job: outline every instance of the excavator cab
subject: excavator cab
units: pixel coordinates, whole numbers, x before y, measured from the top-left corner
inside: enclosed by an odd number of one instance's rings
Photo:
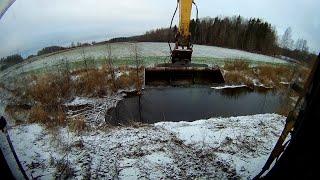
[[[179,28],[174,30],[175,34],[175,42],[174,49],[172,50],[170,42],[168,43],[170,48],[171,56],[171,63],[159,64],[154,67],[145,69],[145,85],[174,85],[197,84],[219,84],[225,82],[219,67],[210,67],[205,64],[192,64],[193,45],[191,43],[190,22],[191,18],[192,4],[196,5],[193,0],[177,0],[177,7],[175,11],[174,15],[171,21],[170,29],[171,29],[174,17],[179,7]],[[197,9],[197,16],[198,14],[198,7]]]

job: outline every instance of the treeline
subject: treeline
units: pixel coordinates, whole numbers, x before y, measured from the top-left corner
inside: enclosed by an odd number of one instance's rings
[[[296,60],[301,61],[308,63],[308,65],[313,65],[313,64],[317,59],[317,55],[312,53],[310,53],[307,51],[295,49],[291,50],[293,49],[283,48],[279,47],[280,51],[280,54],[283,56],[291,58]]]
[[[196,21],[191,19],[190,30],[192,35],[191,39],[193,44],[208,45],[217,46],[238,49],[270,55],[274,55],[277,50],[276,37],[276,33],[273,27],[269,23],[265,22],[260,19],[255,19],[255,18],[248,20],[245,19],[240,16],[236,16],[231,18],[227,17],[206,18]],[[126,38],[114,39],[110,40],[115,43],[117,40],[126,41],[143,41],[148,42],[152,41],[157,42],[167,42],[168,40],[172,41],[174,35],[173,31],[168,28],[162,28],[146,32],[144,35]]]
[[[81,47],[86,47],[91,46],[97,44],[99,44],[94,41],[91,43],[83,43],[79,42],[75,43],[73,42],[68,46],[64,47],[60,46],[52,46],[46,47],[39,51],[37,53],[38,56],[46,54],[48,54],[60,51],[65,50]],[[29,57],[33,57],[35,56],[31,56]]]
[[[39,51],[38,52],[37,54],[38,56],[46,54],[52,53],[63,50],[66,50],[67,48],[59,46],[49,46],[51,47],[46,47]]]
[[[277,51],[277,46],[276,42],[277,36],[274,28],[268,23],[258,18],[254,18],[247,20],[241,17],[242,16],[232,17],[233,18],[226,17],[222,18],[218,17],[214,18],[206,18],[198,21],[192,20],[190,25],[190,29],[192,34],[192,39],[193,43],[197,44],[210,45],[238,49],[264,54],[271,55],[275,55]]]
[[[70,46],[65,47],[59,46],[52,46],[46,47],[38,51],[37,54],[38,56],[52,53],[64,50],[66,50],[79,47],[84,47],[91,46],[97,44],[94,40],[92,43],[82,43],[78,42],[76,43],[72,42]],[[34,57],[34,55],[30,55],[32,56],[28,56],[30,57]]]
[[[70,43],[72,44],[68,47],[56,46],[52,46],[46,47],[42,49],[37,52],[37,55],[30,55],[25,59],[29,59],[38,56],[56,52],[60,51],[74,48],[79,47],[83,47],[90,46],[95,44],[95,42],[92,42],[92,44],[88,43],[81,43],[77,42],[79,43]],[[24,58],[20,55],[18,54],[14,54],[0,59],[0,70],[3,70],[9,68],[9,67],[19,63],[23,62]]]
[[[23,62],[23,60],[24,60],[22,56],[18,54],[13,55],[9,56],[8,56],[0,59],[0,69],[1,71],[6,69],[16,64]]]
[[[204,18],[197,20],[191,20],[190,29],[192,35],[191,40],[193,44],[216,46],[235,49],[238,49],[271,56],[286,56],[294,59],[306,61],[310,59],[314,59],[316,56],[307,52],[307,51],[297,48],[296,49],[284,48],[280,45],[275,28],[269,23],[257,18],[246,19],[239,16],[232,17],[226,17]],[[125,38],[126,37],[111,39],[110,42],[138,41],[141,42],[166,42],[169,40],[173,43],[174,32],[168,28],[162,28],[146,32],[144,35]]]
[[[168,42],[168,40],[173,41],[174,39],[174,35],[173,31],[168,28],[159,28],[159,29],[147,31],[144,35],[128,37],[120,37],[111,39],[107,42],[126,42],[131,41],[148,42]]]

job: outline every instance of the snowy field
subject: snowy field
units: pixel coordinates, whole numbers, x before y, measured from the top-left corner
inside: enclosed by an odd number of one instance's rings
[[[40,125],[34,124],[13,127],[9,132],[19,157],[30,178],[50,179],[70,176],[74,179],[112,179],[116,178],[123,179],[183,179],[193,178],[226,179],[245,179],[252,178],[259,172],[266,161],[285,123],[285,117],[274,114],[264,114],[251,116],[222,118],[215,118],[190,122],[166,122],[136,127],[101,128],[94,131],[85,132],[79,135],[71,132],[66,128],[61,128],[53,135]]]
[[[67,62],[72,64],[82,62],[84,58],[94,58],[97,62],[101,62],[103,58],[107,56],[107,45],[97,45],[88,47],[78,48],[68,51],[51,55],[45,55],[33,58],[24,63],[16,65],[7,69],[0,73],[0,78],[17,75],[24,72],[34,71],[45,68],[49,70],[53,67]],[[216,64],[222,61],[226,60],[243,59],[247,61],[252,61],[252,63],[266,63],[281,64],[286,63],[286,61],[273,57],[251,53],[245,51],[223,48],[210,46],[194,45],[193,61],[201,63]],[[170,54],[168,44],[166,43],[137,43],[140,58],[142,57],[146,65],[149,65],[157,63],[162,63],[169,60],[168,55]],[[113,43],[111,46],[112,56],[115,60],[115,64],[130,64],[130,59],[133,55],[132,50],[133,43]]]

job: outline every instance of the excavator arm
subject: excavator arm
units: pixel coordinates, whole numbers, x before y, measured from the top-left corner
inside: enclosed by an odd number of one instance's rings
[[[193,0],[179,0],[179,10],[180,14],[179,23],[179,33],[181,37],[182,41],[182,46],[189,46],[191,33],[190,32],[190,23],[192,7]]]
[[[190,25],[191,15],[193,0],[177,0],[177,2],[179,6],[179,28],[175,36],[175,47],[173,51],[171,53],[171,60],[173,64],[177,64],[186,65],[191,63],[191,59],[193,51],[192,48],[190,41],[191,40]]]
[[[176,14],[179,9],[179,19],[178,28],[174,28],[175,36],[175,47],[172,49],[170,39],[168,43],[170,49],[171,55],[171,63],[167,63],[159,64],[154,67],[150,67],[145,69],[145,85],[170,85],[203,84],[220,84],[225,82],[222,74],[220,70],[217,66],[213,67],[210,67],[206,64],[199,64],[191,63],[193,48],[191,42],[190,23],[193,4],[194,4],[196,9],[197,15],[197,23],[198,21],[198,10],[197,6],[193,0],[177,0],[177,5],[174,12],[170,25],[170,29],[172,29],[173,22]]]

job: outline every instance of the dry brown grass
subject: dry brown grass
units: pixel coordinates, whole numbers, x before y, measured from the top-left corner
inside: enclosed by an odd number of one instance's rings
[[[27,95],[35,101],[45,106],[50,106],[54,107],[60,105],[64,100],[68,98],[72,94],[70,94],[72,86],[71,81],[68,76],[65,76],[61,74],[56,74],[52,73],[54,74],[47,74],[39,77],[35,77],[33,78],[33,82],[26,93]]]
[[[49,109],[41,105],[35,105],[30,111],[29,122],[34,123],[38,123],[43,124],[50,128],[50,127],[59,126],[65,125],[66,121],[66,116],[62,109],[61,108],[57,108],[56,110]]]
[[[310,74],[312,69],[305,67],[301,66],[299,69],[298,67],[297,74],[296,73],[297,77],[301,78],[301,82],[303,83],[306,82],[309,77]]]
[[[279,82],[291,82],[294,78],[296,74],[301,78],[304,74],[308,74],[305,68],[301,70],[304,72],[300,72],[300,70],[296,71],[293,66],[279,65],[278,66],[274,65],[261,65],[256,67],[250,68],[249,64],[246,62],[238,60],[234,61],[230,61],[225,63],[224,67],[225,73],[225,79],[227,83],[238,84],[247,84],[251,85],[254,83],[250,82],[254,79],[258,80],[263,85],[276,88],[280,88],[285,87]],[[302,79],[305,81],[305,75]]]
[[[140,82],[138,83],[137,73],[135,68],[130,68],[126,66],[122,66],[114,70],[106,65],[99,69],[94,69],[86,71],[83,71],[78,74],[79,78],[74,83],[74,87],[76,94],[97,97],[106,96],[109,91],[114,92],[120,89],[124,89],[140,84],[135,88],[141,88],[143,78],[141,77],[143,73],[143,68],[139,69]],[[112,77],[112,71],[129,72],[127,73],[123,73],[119,78]]]
[[[107,94],[108,86],[108,73],[104,70],[92,69],[94,70],[89,70],[79,75],[79,77],[74,83],[74,88],[75,92],[79,95],[96,96],[100,97],[105,95]]]
[[[253,85],[253,84],[252,80],[251,80],[242,73],[241,72],[229,71],[230,72],[226,72],[224,76],[225,80],[226,83],[231,84],[241,84],[249,86],[247,87],[252,87]]]
[[[69,77],[65,74],[53,73],[49,73],[51,74],[46,74],[42,76],[36,77],[32,77],[32,82],[25,95],[32,101],[34,105],[30,111],[29,122],[36,123],[40,123],[46,125],[47,127],[51,127],[61,125],[65,125],[66,120],[66,116],[63,110],[62,105],[71,95],[72,83]]]
[[[74,168],[71,167],[71,163],[68,161],[63,159],[61,160],[56,162],[55,167],[56,165],[56,169],[55,178],[58,179],[70,179],[74,178],[75,172]]]
[[[263,65],[264,66],[260,66],[256,67],[256,74],[255,74],[258,80],[263,84],[268,86],[279,87],[281,81],[290,82],[292,81],[294,69],[287,66],[282,66],[284,65],[279,66]]]
[[[39,105],[37,105],[33,107],[32,108],[30,112],[29,122],[34,123],[47,123],[49,121],[50,117],[49,113],[45,111],[43,107]]]
[[[29,122],[43,124],[49,127],[58,126],[67,124],[66,115],[62,107],[65,102],[72,97],[77,96],[104,97],[110,93],[118,91],[120,88],[122,89],[134,87],[141,89],[143,80],[143,68],[140,68],[137,74],[137,69],[124,66],[115,69],[106,65],[101,68],[81,70],[70,73],[52,73],[43,75],[38,77],[34,76],[29,78],[27,91],[25,95],[33,105],[30,111]],[[76,119],[70,125],[72,129],[79,129],[81,130],[85,128],[84,120]],[[119,70],[124,73],[117,79],[114,72],[118,72]],[[72,76],[78,77],[72,80]]]
[[[84,132],[82,131],[86,130],[87,127],[85,121],[85,117],[81,116],[75,118],[71,120],[70,119],[69,128],[70,130],[77,133]]]
[[[224,66],[224,70],[229,71],[248,71],[250,70],[249,63],[246,62],[241,60],[233,60],[235,61],[231,61],[225,62]]]
[[[225,63],[224,67],[225,73],[224,71],[224,76],[226,83],[231,84],[241,84],[246,85],[250,87],[253,87],[253,83],[251,79],[253,72],[249,65],[250,64],[246,62],[241,60],[236,60],[232,61],[229,61]]]
[[[137,70],[134,68],[130,68],[126,70],[128,73],[129,74],[125,73],[116,80],[116,82],[119,88],[124,89],[132,87],[135,87],[137,90],[142,88],[143,80],[143,76],[142,78],[143,72],[143,68],[141,68],[138,70],[138,74],[137,75]],[[138,76],[139,74],[139,78]]]

